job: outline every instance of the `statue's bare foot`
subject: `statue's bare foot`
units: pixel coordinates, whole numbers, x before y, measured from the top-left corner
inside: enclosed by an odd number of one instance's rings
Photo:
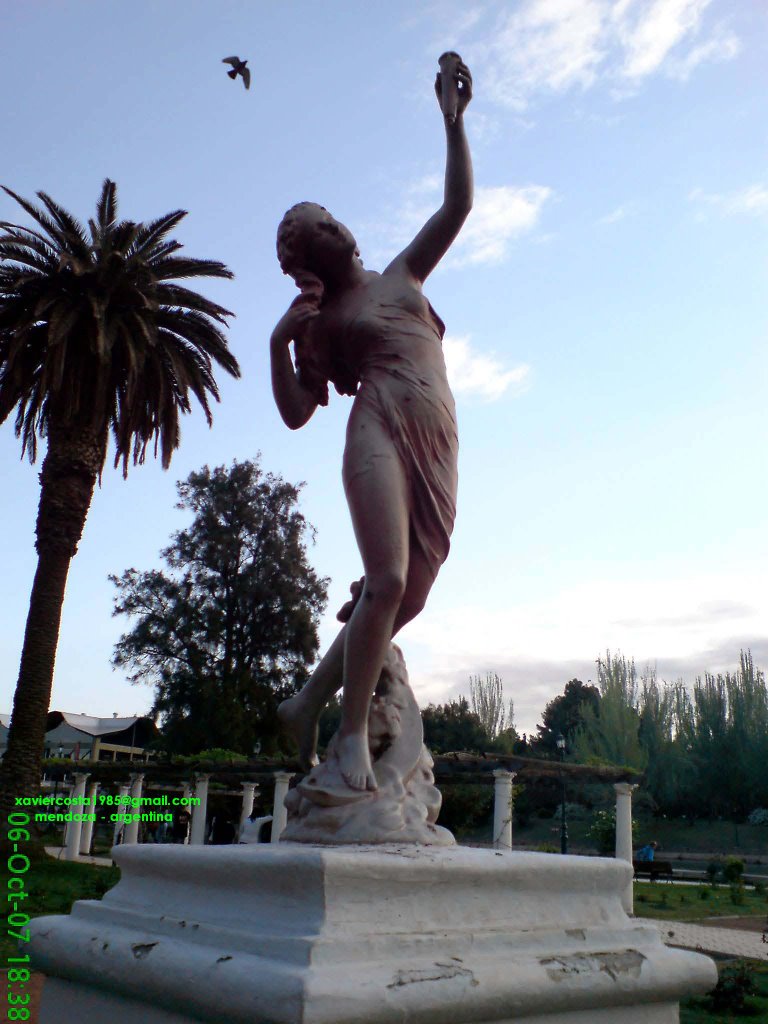
[[[335,751],[342,777],[350,788],[362,791],[369,790],[373,791],[378,788],[371,762],[367,734],[360,735],[354,733],[344,736],[336,735]]]
[[[283,726],[287,729],[298,745],[299,758],[303,768],[307,771],[319,763],[317,755],[318,731],[318,719],[306,708],[306,702],[302,700],[301,694],[284,700],[278,707],[277,714],[279,719]]]

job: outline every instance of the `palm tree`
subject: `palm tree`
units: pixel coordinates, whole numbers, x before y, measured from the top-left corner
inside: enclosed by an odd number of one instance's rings
[[[180,438],[179,414],[191,411],[191,392],[212,424],[209,397],[219,400],[212,362],[238,378],[240,369],[219,326],[231,312],[178,283],[179,279],[234,276],[222,263],[179,256],[180,243],[167,238],[187,212],[178,210],[146,224],[117,220],[116,185],[106,179],[88,232],[44,192],[38,192],[40,207],[5,189],[36,223],[36,229],[0,221],[0,424],[16,409],[15,432],[31,462],[36,460],[39,438],[47,439],[36,528],[37,567],[32,590],[6,753],[0,775],[0,812],[4,822],[15,795],[33,795],[38,791],[46,716],[49,706],[62,606],[69,566],[79,544],[96,482],[104,467],[110,430],[115,444],[115,465],[142,464],[150,441],[167,469]]]

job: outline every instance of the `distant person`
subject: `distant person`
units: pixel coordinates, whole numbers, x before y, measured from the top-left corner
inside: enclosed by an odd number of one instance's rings
[[[226,845],[231,844],[235,841],[236,833],[236,829],[232,820],[222,815],[217,815],[213,821],[209,841],[213,845]]]
[[[185,810],[181,810],[177,815],[173,823],[172,830],[172,842],[178,844],[182,844],[186,841],[189,829],[191,818],[189,812]]]
[[[658,845],[656,841],[652,841],[638,850],[636,856],[636,860],[644,862],[654,862],[655,851]]]

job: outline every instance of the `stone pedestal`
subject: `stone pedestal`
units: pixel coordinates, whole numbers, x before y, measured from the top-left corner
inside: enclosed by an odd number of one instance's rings
[[[663,947],[656,929],[628,919],[620,903],[632,868],[622,861],[452,847],[394,846],[332,848],[282,842],[277,845],[212,847],[124,846],[113,851],[123,878],[102,900],[77,902],[71,915],[34,919],[30,948],[34,966],[47,974],[40,1024],[63,1024],[86,1019],[121,1024],[188,1024],[202,1021],[232,1024],[636,1024],[676,1024],[678,999],[710,989],[717,979],[713,963],[703,956]]]

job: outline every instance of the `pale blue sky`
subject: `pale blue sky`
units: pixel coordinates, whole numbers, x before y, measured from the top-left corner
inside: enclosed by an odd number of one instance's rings
[[[167,474],[151,463],[131,471],[128,481],[107,470],[69,578],[52,706],[97,715],[145,711],[152,692],[131,686],[108,666],[113,645],[127,621],[111,619],[110,572],[151,567],[182,517],[174,510],[175,482],[197,467],[262,454],[265,468],[306,483],[302,508],[317,530],[313,564],[333,581],[322,643],[333,638],[334,614],[361,571],[339,478],[348,400],[337,396],[301,432],[288,432],[276,413],[269,385],[267,337],[295,292],[276,264],[273,234],[285,208],[304,198],[320,201],[355,232],[367,267],[381,269],[439,202],[445,142],[432,87],[438,54],[456,48],[474,71],[475,97],[465,118],[475,161],[477,200],[463,235],[424,289],[448,326],[446,352],[458,402],[461,442],[459,513],[453,548],[425,612],[400,637],[420,699],[441,701],[467,691],[470,673],[500,672],[521,729],[532,730],[544,705],[572,675],[594,676],[594,659],[608,647],[652,664],[668,679],[736,666],[741,645],[768,665],[768,554],[766,456],[768,150],[765,119],[767,9],[755,0],[527,0],[503,3],[204,2],[200,0],[34,2],[3,10],[0,181],[25,196],[43,188],[82,219],[91,215],[104,176],[117,180],[123,216],[144,220],[182,206],[190,213],[175,235],[194,256],[223,259],[236,279],[204,285],[205,292],[237,313],[228,338],[244,372],[240,382],[220,377],[222,399],[210,432],[197,412],[184,422],[182,446]],[[35,558],[33,544],[38,468],[22,462],[10,423],[0,430],[3,488],[4,583],[0,597],[0,711],[10,709]],[[228,79],[221,58],[235,53],[248,59],[254,78],[250,92]],[[3,194],[0,219],[18,220],[20,211]]]

